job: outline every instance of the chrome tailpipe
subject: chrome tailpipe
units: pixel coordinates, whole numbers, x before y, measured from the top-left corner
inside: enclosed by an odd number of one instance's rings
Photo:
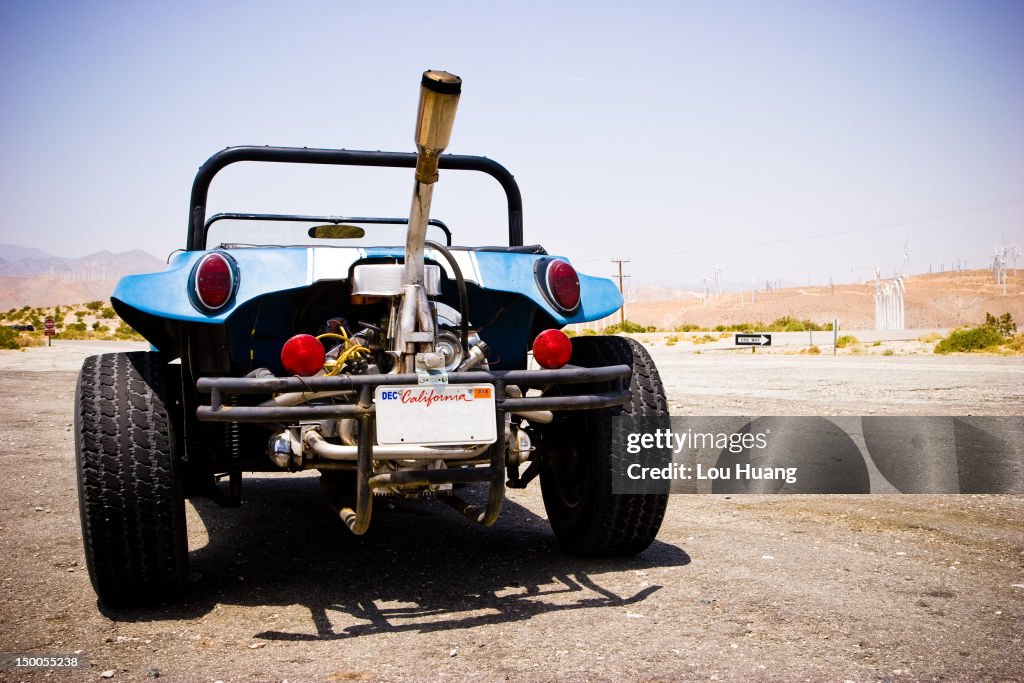
[[[414,189],[407,234],[403,279],[403,293],[399,311],[399,328],[396,335],[395,351],[402,355],[404,372],[415,372],[415,353],[433,351],[435,330],[424,284],[424,246],[432,199],[433,187],[439,176],[438,169],[439,157],[449,143],[461,90],[461,78],[445,71],[425,71],[421,80],[420,97],[415,135],[417,158]]]

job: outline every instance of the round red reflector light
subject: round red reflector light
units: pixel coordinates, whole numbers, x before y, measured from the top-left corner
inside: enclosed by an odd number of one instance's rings
[[[567,311],[573,311],[578,307],[580,300],[580,286],[578,274],[572,266],[565,261],[555,260],[548,265],[546,276],[548,290],[555,304]]]
[[[562,367],[570,360],[572,353],[572,346],[570,338],[560,330],[549,329],[540,333],[535,339],[533,345],[533,351],[536,361],[543,367],[549,369],[557,369]]]
[[[321,342],[311,335],[307,334],[298,334],[287,340],[282,348],[281,355],[282,364],[287,371],[293,374],[301,376],[313,376],[323,368],[325,360],[325,350]]]
[[[226,256],[217,252],[208,254],[201,259],[196,269],[194,286],[196,295],[200,303],[208,309],[213,310],[219,309],[227,303],[233,293],[235,281],[234,271]]]

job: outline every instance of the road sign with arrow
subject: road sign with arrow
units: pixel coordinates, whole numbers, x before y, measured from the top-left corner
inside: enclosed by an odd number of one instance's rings
[[[735,336],[735,344],[738,346],[771,346],[772,341],[770,334],[741,334],[737,333]]]

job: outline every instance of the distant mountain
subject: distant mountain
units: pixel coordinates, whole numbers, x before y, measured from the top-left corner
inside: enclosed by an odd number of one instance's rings
[[[628,302],[668,301],[691,298],[699,298],[702,294],[698,291],[676,287],[645,284],[627,289],[626,296]]]
[[[0,263],[0,276],[25,277],[33,277],[41,275],[55,276],[66,269],[68,259],[48,256],[25,259],[10,260]]]
[[[30,259],[47,258],[50,256],[45,252],[39,249],[22,247],[17,245],[5,244],[0,244],[0,261],[16,261],[24,259]]]
[[[166,266],[164,262],[145,251],[137,250],[115,253],[106,250],[78,258],[55,257],[37,249],[28,249],[11,245],[0,245],[0,276],[21,277],[45,277],[65,282],[117,280],[124,275],[159,270]]]
[[[108,298],[118,280],[125,275],[163,270],[166,266],[164,261],[142,250],[134,250],[118,253],[103,251],[77,258],[55,257],[41,250],[11,245],[0,245],[0,310],[27,305],[35,307],[70,304]]]

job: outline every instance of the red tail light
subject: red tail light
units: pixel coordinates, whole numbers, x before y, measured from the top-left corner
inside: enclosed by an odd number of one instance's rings
[[[555,369],[563,367],[570,360],[572,353],[572,347],[571,340],[561,330],[549,329],[540,333],[535,339],[533,345],[534,357],[541,366],[548,369]]]
[[[219,252],[213,252],[206,255],[198,262],[193,275],[193,284],[195,296],[201,306],[211,311],[218,310],[227,304],[234,292],[236,283],[235,267],[228,256]]]
[[[282,364],[287,371],[293,374],[301,376],[311,376],[316,374],[323,368],[325,360],[325,350],[321,342],[311,335],[307,334],[298,334],[287,340],[282,348],[281,355]]]
[[[548,262],[544,275],[544,282],[546,291],[553,303],[564,312],[569,313],[575,312],[580,302],[580,284],[578,274],[570,264],[562,260],[556,259]]]

